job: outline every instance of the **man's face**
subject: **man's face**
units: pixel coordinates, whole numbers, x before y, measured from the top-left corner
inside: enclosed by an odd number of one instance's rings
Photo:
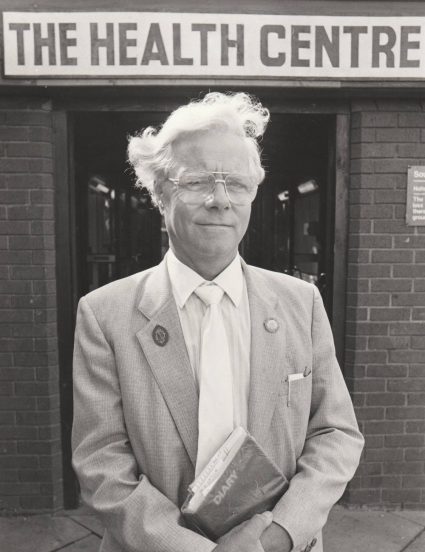
[[[163,202],[165,223],[172,247],[177,257],[186,264],[196,267],[197,262],[204,262],[209,260],[220,263],[224,266],[231,262],[237,251],[238,246],[246,231],[250,217],[251,205],[241,206],[230,203],[222,184],[217,182],[214,196],[205,201],[195,205],[185,203],[180,199],[178,191],[171,181],[164,181],[160,187],[159,199]],[[207,132],[196,132],[180,139],[173,145],[173,154],[177,167],[188,172],[197,171],[248,174],[249,158],[248,148],[242,138],[228,131],[215,130]],[[169,177],[178,176],[178,170]]]

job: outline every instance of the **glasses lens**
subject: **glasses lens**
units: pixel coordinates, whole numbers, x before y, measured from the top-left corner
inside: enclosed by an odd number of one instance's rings
[[[228,195],[231,202],[237,205],[247,205],[252,202],[256,195],[257,187],[249,176],[240,174],[230,174],[226,176],[225,182]]]
[[[201,203],[211,192],[215,183],[213,174],[197,172],[188,172],[182,174],[179,178],[178,193],[181,200],[187,203]]]

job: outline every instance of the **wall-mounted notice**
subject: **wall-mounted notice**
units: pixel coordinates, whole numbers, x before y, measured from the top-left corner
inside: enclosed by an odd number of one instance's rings
[[[406,213],[406,223],[410,226],[425,226],[425,166],[409,166],[408,169],[407,194]]]
[[[64,77],[117,78],[176,77],[213,78],[316,79],[425,79],[425,17],[285,15],[208,13],[122,12],[79,12],[75,11],[49,12],[3,12],[3,37],[4,77]]]

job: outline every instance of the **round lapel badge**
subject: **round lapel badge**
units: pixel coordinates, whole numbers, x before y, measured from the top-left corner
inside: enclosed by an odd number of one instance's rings
[[[157,325],[156,325],[152,333],[153,339],[156,345],[160,346],[162,347],[166,345],[169,339],[169,335],[167,331],[163,326]]]
[[[273,318],[269,318],[264,321],[264,326],[267,332],[268,331],[270,333],[276,333],[279,328],[279,324],[278,321]]]

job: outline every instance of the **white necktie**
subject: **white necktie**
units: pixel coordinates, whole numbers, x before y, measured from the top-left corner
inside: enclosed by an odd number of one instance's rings
[[[200,388],[198,421],[199,425],[198,440],[198,450],[195,474],[197,476],[233,430],[233,385],[228,344],[220,304],[223,294],[223,290],[215,284],[199,286],[194,293],[208,306],[202,322],[201,336],[200,371]]]

